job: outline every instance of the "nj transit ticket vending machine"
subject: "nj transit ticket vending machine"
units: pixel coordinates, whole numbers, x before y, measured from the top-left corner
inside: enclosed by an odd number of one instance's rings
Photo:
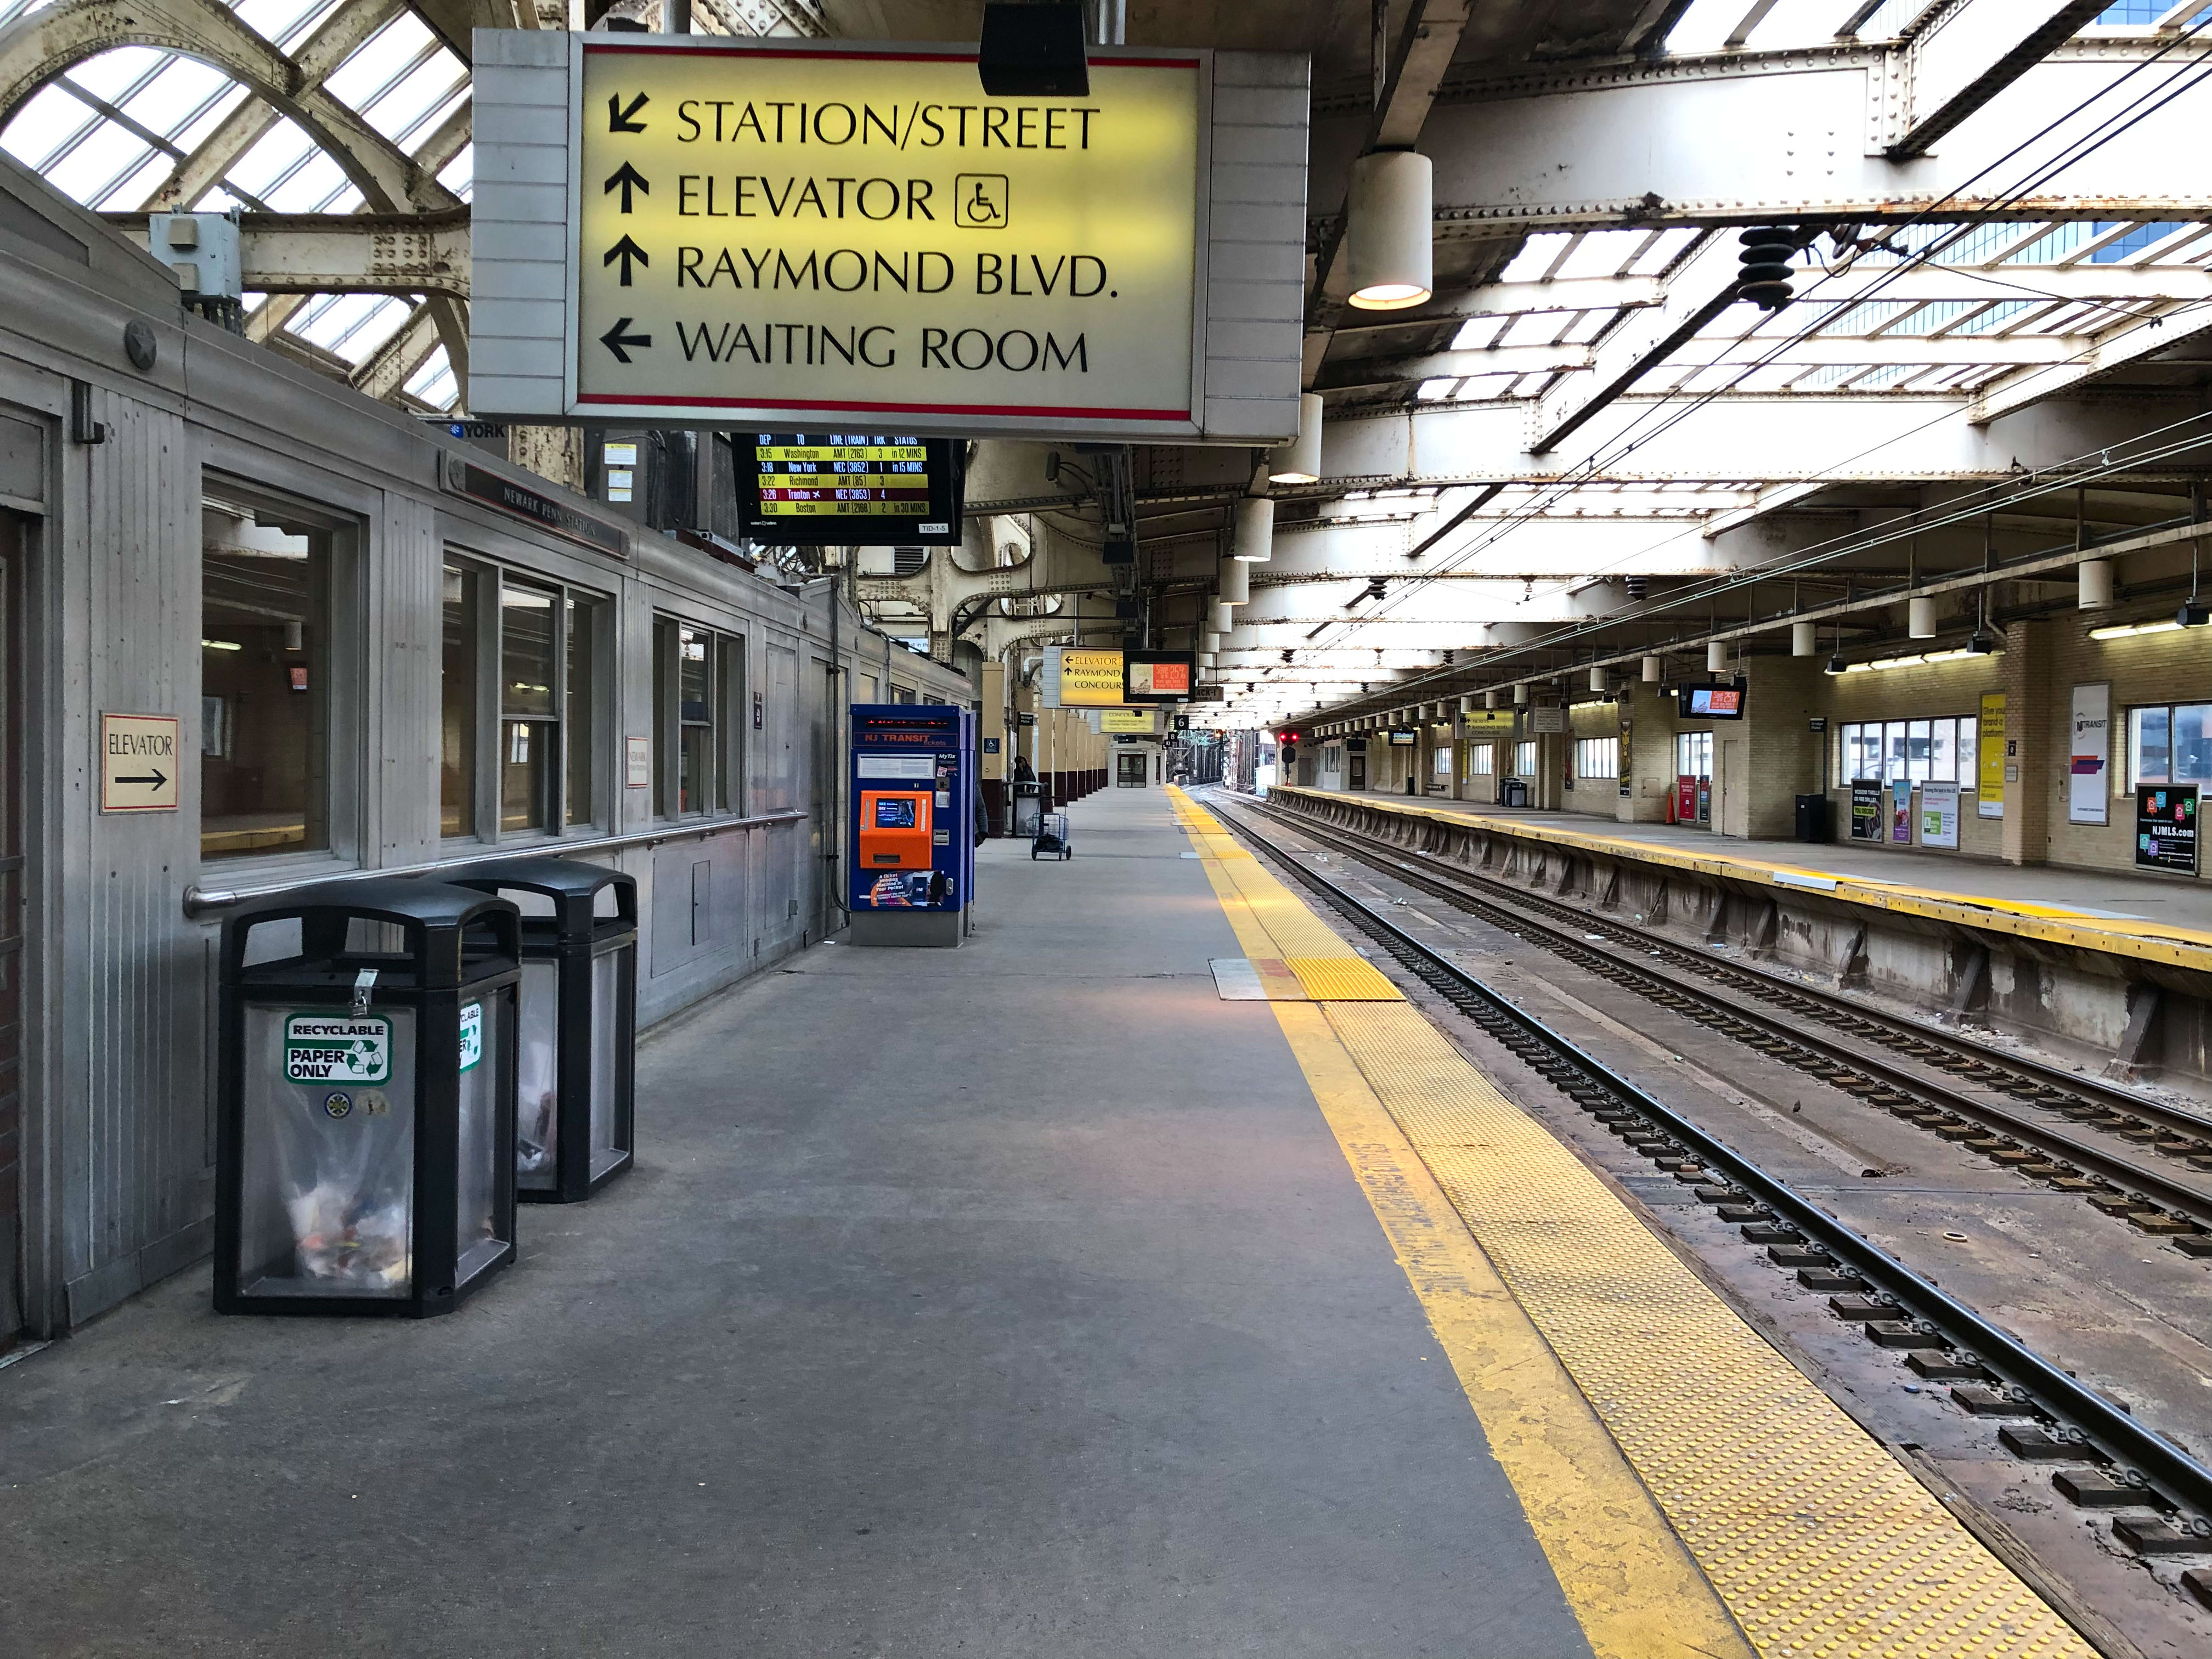
[[[854,945],[951,948],[960,942],[974,885],[976,720],[971,710],[947,705],[877,704],[851,707],[848,907],[851,915],[850,941]]]

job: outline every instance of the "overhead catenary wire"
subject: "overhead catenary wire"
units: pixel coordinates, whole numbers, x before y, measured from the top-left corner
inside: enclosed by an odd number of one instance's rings
[[[2003,221],[2010,209],[2055,176],[2212,77],[2212,49],[2206,50],[2087,133],[2068,141],[2057,155],[2039,163],[1998,199],[1911,255],[1850,304],[1860,306],[1989,223]],[[1686,395],[1686,386],[1676,386],[1644,410],[1609,449],[1595,453],[1540,492],[1537,499],[1445,557],[1448,569],[1487,550],[1609,468],[1742,384],[1744,380],[1820,331],[1836,314],[1832,307],[1817,319],[1782,339],[1722,386],[1712,387],[1679,408],[1670,407]],[[2049,123],[1891,231],[1883,240],[1890,243],[1916,225],[1939,220],[1944,208],[1978,183],[2081,114],[2212,26],[2209,14],[2154,53]],[[1399,607],[1438,571],[1412,577],[1365,621]],[[1949,410],[1875,447],[1889,447],[1952,417]],[[1804,300],[1814,299],[1820,285],[1850,271],[1856,258],[1838,270],[1825,271]],[[1405,683],[1395,690],[1431,684],[1438,674]],[[2208,302],[2195,301],[2166,315],[2183,314]],[[2086,351],[2052,367],[2071,366],[2090,354]],[[1648,432],[1638,430],[1663,414],[1667,418]],[[1543,641],[1533,641],[1513,654],[1543,648]],[[1682,601],[1672,597],[1659,605],[1669,609]],[[1830,471],[1850,465],[1856,456],[1832,465]],[[1462,508],[1456,520],[1462,522],[1473,509]]]

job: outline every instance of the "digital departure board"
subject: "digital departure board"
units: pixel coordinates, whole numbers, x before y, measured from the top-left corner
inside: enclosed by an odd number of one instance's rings
[[[738,434],[738,492],[743,534],[767,545],[957,545],[961,538],[962,489],[959,446],[954,441],[879,431]]]

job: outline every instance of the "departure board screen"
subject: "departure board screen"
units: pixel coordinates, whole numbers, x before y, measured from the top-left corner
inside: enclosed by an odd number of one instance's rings
[[[743,533],[750,540],[769,545],[956,545],[960,540],[962,498],[959,451],[954,441],[890,432],[823,431],[739,434],[736,441]]]

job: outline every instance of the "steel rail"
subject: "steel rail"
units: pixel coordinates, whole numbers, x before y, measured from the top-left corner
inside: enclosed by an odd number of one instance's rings
[[[1742,1004],[1729,1003],[1704,988],[1683,982],[1592,947],[1540,920],[1507,909],[1490,899],[1401,866],[1392,873],[1440,896],[1477,909],[1486,907],[1508,927],[1539,934],[1540,942],[1571,959],[1577,954],[1598,959],[1624,975],[1639,977],[1674,995],[1706,1003],[1726,1018],[1753,1028],[1768,1039],[1810,1051],[1829,1063],[1866,1073],[1888,1087],[1929,1097],[1942,1108],[2062,1158],[2149,1201],[2212,1227],[2212,1194],[2173,1180],[2158,1170],[1890,1062],[1886,1059]],[[2144,1117],[2164,1114],[2170,1125],[2202,1136],[2212,1132],[2212,1125],[2182,1113],[2128,1099],[2111,1109]],[[1302,831],[1310,828],[1376,863],[1382,861],[1359,847],[1355,838],[1291,813]],[[1981,1065],[2026,1071],[1990,1050],[1973,1055]],[[1812,1000],[1831,1001],[1778,975],[1772,981]],[[1913,1039],[1932,1047],[1942,1047],[1941,1037],[1912,1030]],[[1857,1016],[1862,1012],[1848,1003],[1831,1002]],[[1738,963],[1724,966],[1738,974],[1752,972]]]
[[[2077,1429],[2087,1443],[2125,1468],[2134,1468],[2164,1497],[2200,1517],[2212,1516],[2212,1470],[1972,1310],[1688,1119],[1531,1016],[1506,997],[1295,858],[1247,823],[1237,822],[1237,830],[1427,977],[1442,976],[1691,1150],[1742,1191],[1882,1288],[1991,1372],[2016,1387],[2045,1413]]]

